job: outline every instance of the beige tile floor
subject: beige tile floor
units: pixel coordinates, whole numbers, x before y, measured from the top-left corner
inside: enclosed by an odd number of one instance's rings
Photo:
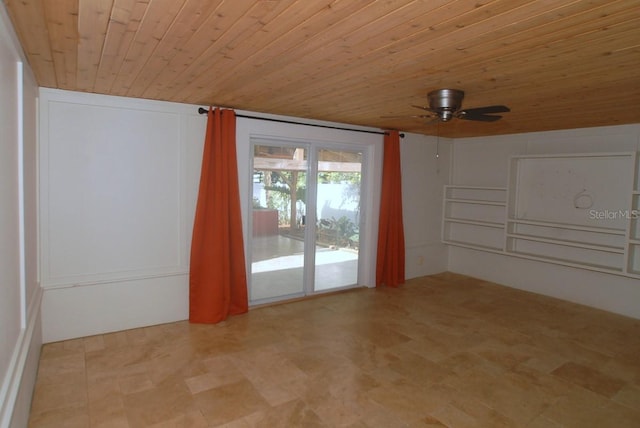
[[[196,325],[180,322],[44,345],[31,413],[30,427],[210,427],[446,427],[640,427],[640,321],[452,274],[442,274],[409,281],[399,289],[357,290],[256,309],[218,325]]]

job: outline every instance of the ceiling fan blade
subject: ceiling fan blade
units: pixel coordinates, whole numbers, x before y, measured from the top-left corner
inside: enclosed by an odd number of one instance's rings
[[[470,114],[466,112],[459,112],[456,116],[457,118],[465,120],[477,121],[488,122],[493,122],[498,120],[502,118],[502,116],[496,115],[475,114]]]
[[[458,114],[475,115],[487,114],[496,113],[503,113],[510,112],[509,108],[503,105],[491,105],[493,106],[488,106],[461,110]]]

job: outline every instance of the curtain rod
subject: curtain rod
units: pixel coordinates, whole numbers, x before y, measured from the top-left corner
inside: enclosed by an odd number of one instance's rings
[[[236,114],[236,117],[252,119],[291,124],[311,126],[325,128],[341,130],[374,134],[384,135],[388,135],[388,132],[380,131],[363,130],[350,128],[318,124],[305,123],[280,119],[268,118],[253,116],[248,115]],[[197,110],[199,114],[207,114],[208,110],[201,107]],[[400,138],[404,138],[405,134],[403,133],[399,133]]]

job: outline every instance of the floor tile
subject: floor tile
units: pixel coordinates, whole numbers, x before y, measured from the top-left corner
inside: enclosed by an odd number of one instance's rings
[[[572,362],[567,362],[553,371],[552,374],[556,376],[609,398],[613,397],[625,384],[623,380],[617,379],[607,375],[595,368],[586,366]]]
[[[400,288],[361,289],[257,308],[213,326],[183,321],[43,345],[29,427],[224,427],[231,428],[278,427],[348,427],[352,428],[439,427],[509,427],[548,428],[597,426],[640,427],[640,321],[452,273],[446,273],[409,280]]]

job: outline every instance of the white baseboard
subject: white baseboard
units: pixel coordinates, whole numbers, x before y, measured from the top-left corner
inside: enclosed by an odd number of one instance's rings
[[[42,289],[38,286],[27,308],[26,327],[20,333],[2,386],[0,408],[0,428],[12,427],[19,428],[27,427],[33,391],[37,374],[42,339],[40,311],[42,298]]]

